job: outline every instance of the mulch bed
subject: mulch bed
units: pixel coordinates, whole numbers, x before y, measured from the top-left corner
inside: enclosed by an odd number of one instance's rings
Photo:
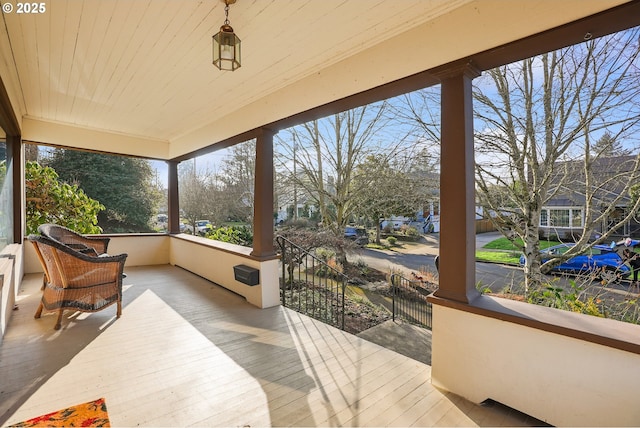
[[[344,330],[353,334],[357,334],[370,328],[380,324],[392,318],[392,315],[385,309],[369,304],[357,303],[350,299],[345,299],[345,323]]]
[[[357,287],[361,289],[369,299],[353,299],[349,297],[350,292],[345,295],[345,321],[344,330],[353,334],[357,334],[393,318],[389,309],[386,309],[379,304],[382,298],[391,296],[391,291],[388,280],[388,274],[369,267],[364,267],[353,264],[349,264],[346,268],[344,273],[350,278],[349,283],[349,287]],[[424,281],[424,284],[417,286],[413,291],[425,297],[433,291],[435,285]],[[305,288],[304,281],[295,281],[298,283],[294,288],[300,290]],[[377,294],[381,299],[374,298]],[[373,299],[373,303],[369,302]]]

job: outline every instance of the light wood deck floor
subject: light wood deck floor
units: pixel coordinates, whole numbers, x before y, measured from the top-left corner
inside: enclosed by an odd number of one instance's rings
[[[112,426],[528,426],[533,422],[519,413],[496,406],[479,406],[431,386],[429,366],[282,307],[261,310],[246,303],[244,299],[193,274],[172,266],[126,268],[123,316],[115,320],[115,305],[95,314],[65,313],[62,330],[54,331],[55,315],[49,314],[36,321],[33,317],[40,295],[41,275],[28,275],[22,285],[18,303],[0,348],[0,425],[10,424],[101,397],[105,397]]]

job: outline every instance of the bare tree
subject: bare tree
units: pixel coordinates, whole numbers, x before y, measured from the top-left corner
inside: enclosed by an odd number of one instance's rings
[[[179,168],[179,201],[181,213],[192,227],[191,233],[196,233],[196,220],[208,219],[215,210],[215,200],[216,188],[214,185],[215,175],[209,171],[198,171],[196,167],[196,161],[181,164]]]
[[[398,152],[393,162],[397,165],[405,165],[401,169],[409,174],[407,184],[412,195],[416,196],[420,199],[414,202],[415,208],[424,210],[427,204],[439,204],[440,156],[441,135],[440,128],[441,121],[440,112],[440,86],[436,85],[395,98],[390,103],[394,120],[410,132],[408,139],[411,143],[407,148]]]
[[[427,156],[428,163],[432,166],[439,161],[439,148],[441,136],[440,129],[441,120],[440,113],[440,103],[441,97],[439,84],[398,97],[391,102],[391,108],[395,121],[412,127],[413,141],[421,141],[425,147],[421,149],[423,157]],[[436,153],[438,156],[432,156]]]
[[[238,220],[245,221],[250,223],[253,214],[254,200],[255,163],[256,147],[256,140],[250,140],[233,146],[229,149],[229,153],[224,159],[222,163],[221,172],[217,177],[223,186],[223,191],[219,196],[218,203],[225,205],[229,217]]]
[[[423,207],[424,203],[434,196],[439,183],[434,183],[433,175],[420,168],[413,168],[414,158],[407,158],[398,153],[386,154],[371,155],[364,161],[357,166],[355,176],[352,185],[356,188],[367,190],[354,194],[354,201],[357,213],[379,225],[380,219],[389,218],[394,215],[401,215],[412,217]],[[380,244],[380,227],[376,227],[376,242]]]
[[[367,189],[354,187],[356,166],[365,159],[367,155],[385,150],[394,151],[395,143],[382,147],[387,140],[384,127],[389,123],[389,118],[385,116],[388,106],[385,101],[339,113],[323,119],[309,122],[289,130],[289,135],[278,135],[278,168],[289,176],[292,183],[314,201],[320,212],[323,225],[337,233],[343,230],[356,209],[354,194]]]
[[[522,239],[525,258],[525,288],[542,284],[542,274],[561,261],[583,252],[591,245],[604,241],[637,210],[638,201],[604,231],[595,242],[590,242],[592,232],[612,218],[612,213],[621,205],[629,203],[629,187],[639,179],[639,148],[640,92],[638,28],[598,39],[591,39],[573,46],[491,70],[475,81],[476,145],[477,186],[480,203],[495,214],[496,224],[506,236]],[[539,239],[542,209],[551,198],[580,194],[584,205],[583,229],[575,246],[562,257],[541,264]],[[623,144],[634,155],[629,166],[618,168],[611,164],[603,172],[600,158],[611,152],[599,149],[592,141],[607,134],[609,139]]]

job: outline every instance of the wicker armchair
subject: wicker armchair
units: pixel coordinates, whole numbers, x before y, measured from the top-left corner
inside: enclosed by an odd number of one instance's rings
[[[107,249],[110,239],[107,237],[95,237],[85,236],[65,227],[54,224],[43,224],[38,227],[38,232],[43,235],[66,245],[78,251],[93,255],[99,255],[107,253]]]
[[[122,310],[122,282],[124,265],[128,254],[94,256],[77,251],[67,245],[43,235],[29,235],[28,240],[32,242],[44,270],[44,283],[42,299],[34,318],[40,318],[42,311],[59,311],[57,321],[53,329],[59,330],[64,309],[69,309],[86,312],[96,312],[115,303],[117,304],[117,317],[120,317]]]

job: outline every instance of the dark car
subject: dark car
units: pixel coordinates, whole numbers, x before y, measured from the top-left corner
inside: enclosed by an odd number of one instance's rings
[[[561,263],[553,268],[551,272],[573,274],[585,274],[594,273],[604,281],[609,282],[624,278],[630,273],[630,269],[612,244],[611,246],[601,245],[595,245],[584,253],[573,257]],[[575,245],[572,243],[564,243],[540,251],[542,263],[565,253]],[[521,255],[519,264],[524,265],[525,261],[524,255]]]
[[[368,237],[366,229],[357,227],[347,226],[345,229],[344,236],[345,238],[354,240],[358,245],[366,245],[368,242]]]

